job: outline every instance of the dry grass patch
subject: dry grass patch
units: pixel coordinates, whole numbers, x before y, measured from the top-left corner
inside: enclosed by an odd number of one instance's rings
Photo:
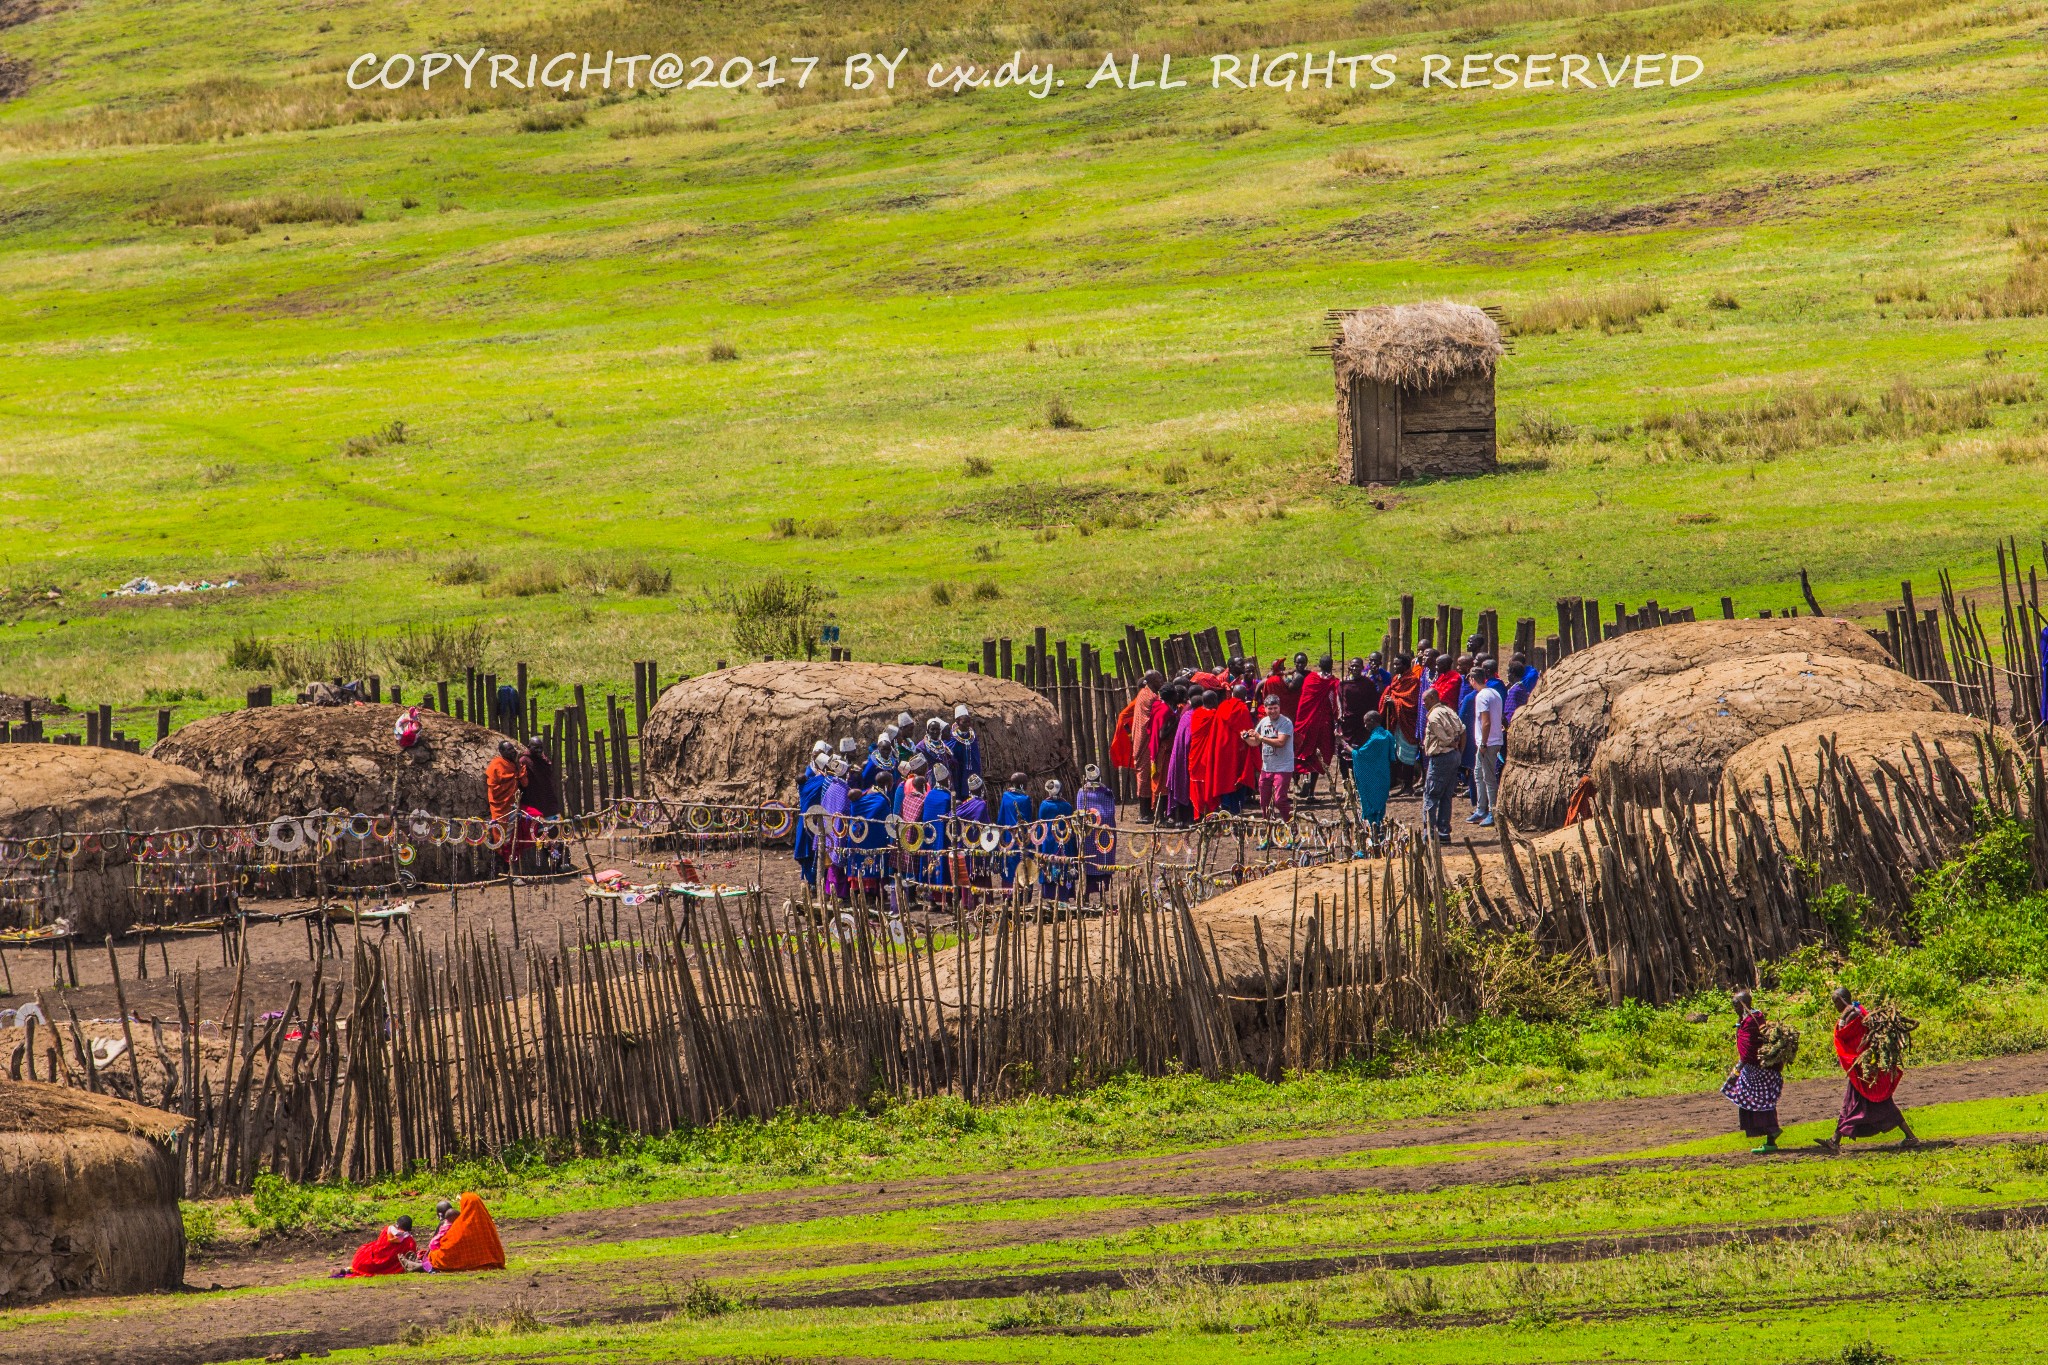
[[[1508,309],[1508,330],[1515,335],[1542,335],[1593,327],[1608,332],[1640,330],[1641,318],[1664,312],[1667,305],[1660,291],[1652,285],[1626,285],[1606,291],[1594,292],[1568,291]]]
[[[1337,170],[1346,174],[1372,178],[1394,178],[1404,174],[1404,168],[1400,162],[1393,158],[1366,148],[1359,148],[1339,152],[1332,156],[1331,163]]]
[[[342,195],[287,194],[228,201],[205,195],[174,196],[158,201],[137,214],[146,221],[184,226],[211,226],[224,229],[238,229],[247,234],[257,233],[266,224],[324,223],[338,225],[359,222],[365,215],[361,201]]]

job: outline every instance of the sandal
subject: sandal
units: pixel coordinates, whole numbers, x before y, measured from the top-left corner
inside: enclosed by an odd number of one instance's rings
[[[1752,1148],[1750,1153],[1759,1155],[1766,1154],[1776,1154],[1781,1150],[1774,1140],[1767,1140],[1763,1144]]]

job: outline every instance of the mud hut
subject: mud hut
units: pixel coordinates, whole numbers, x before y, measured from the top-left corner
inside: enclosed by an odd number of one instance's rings
[[[253,822],[318,810],[343,809],[371,814],[423,809],[436,815],[469,817],[487,814],[484,773],[503,735],[431,710],[421,712],[422,734],[414,748],[399,749],[393,726],[406,708],[389,704],[324,707],[301,705],[258,707],[222,713],[193,722],[154,746],[151,756],[196,770],[232,822]]]
[[[1044,778],[1059,777],[1074,791],[1078,777],[1057,709],[1029,688],[998,678],[926,666],[849,662],[775,662],[752,663],[686,680],[667,689],[650,712],[642,737],[643,762],[656,792],[663,798],[751,803],[772,799],[791,800],[815,741],[853,736],[864,744],[908,710],[921,726],[933,715],[951,719],[958,704],[969,705],[980,737],[985,777],[996,788],[1015,770],[1028,774],[1035,788]]]
[[[0,1262],[0,1303],[22,1303],[65,1293],[137,1293],[178,1289],[184,1279],[186,1244],[179,1208],[180,1166],[171,1145],[179,1117],[114,1098],[52,1085],[0,1081]]]
[[[1634,631],[1570,655],[1543,675],[1533,699],[1516,712],[1510,731],[1497,809],[1516,830],[1551,830],[1562,824],[1573,788],[1591,770],[1594,754],[1608,730],[1608,713],[1616,698],[1639,683],[1721,660],[1804,650],[1885,666],[1893,661],[1867,630],[1850,622],[1820,616],[1761,620],[1703,620]]]
[[[1731,803],[1744,796],[1759,810],[1765,809],[1768,783],[1772,806],[1783,810],[1788,783],[1810,791],[1818,780],[1824,740],[1869,783],[1883,764],[1902,774],[1923,768],[1922,753],[1936,761],[1944,750],[1968,780],[1978,773],[1975,757],[1979,740],[2011,743],[2010,737],[1975,718],[1943,710],[1904,710],[1900,711],[1862,711],[1821,717],[1776,730],[1744,746],[1728,758],[1722,770],[1721,789]]]
[[[0,870],[0,921],[28,927],[66,919],[80,936],[95,938],[124,931],[137,920],[139,908],[135,871],[127,839],[109,834],[181,829],[222,823],[221,808],[196,771],[117,749],[41,743],[0,745]]]
[[[1494,380],[1497,362],[1504,349],[1498,324],[1481,309],[1448,301],[1367,308],[1332,314],[1336,333],[1330,344],[1337,393],[1339,478],[1350,484],[1392,483],[1420,477],[1487,473],[1497,468]]]
[[[1711,799],[1728,760],[1747,745],[1790,726],[1856,712],[1940,712],[1946,708],[1936,692],[1888,667],[1828,654],[1797,652],[1724,660],[1640,684],[1617,697],[1610,713],[1608,732],[1595,753],[1592,773],[1602,792],[1644,803],[1657,803],[1664,789],[1681,802],[1697,803]]]

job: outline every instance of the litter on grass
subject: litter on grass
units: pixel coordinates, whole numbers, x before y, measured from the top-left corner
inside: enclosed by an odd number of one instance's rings
[[[217,583],[202,579],[196,582],[182,580],[175,583],[159,583],[145,575],[130,580],[109,592],[106,596],[155,596],[230,589],[239,586],[238,580],[232,579]]]

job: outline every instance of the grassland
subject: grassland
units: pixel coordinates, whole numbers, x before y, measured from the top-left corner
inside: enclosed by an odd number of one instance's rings
[[[1803,565],[1829,605],[1876,603],[1943,564],[1981,582],[1993,536],[2043,533],[2042,265],[2037,3],[1687,4],[1635,10],[1577,0],[1502,0],[1418,9],[1270,2],[996,11],[603,11],[332,5],[221,22],[213,5],[91,0],[0,31],[0,48],[34,74],[0,122],[0,686],[87,701],[210,709],[337,633],[390,679],[416,682],[447,663],[400,663],[399,631],[472,627],[471,657],[531,660],[549,683],[625,677],[635,657],[696,670],[733,653],[723,593],[776,572],[817,579],[858,657],[964,658],[983,635],[1036,624],[1102,640],[1121,622],[1257,625],[1261,646],[1373,636],[1398,591],[1536,612],[1556,593],[1783,608]],[[556,132],[521,132],[533,110],[484,97],[348,99],[336,71],[355,51],[525,40],[636,50],[652,34],[731,50],[884,48],[898,29],[921,55],[1040,51],[1071,79],[1042,103],[1012,92],[791,100],[725,93],[580,100]],[[1446,295],[1505,306],[1523,330],[1500,374],[1507,472],[1377,495],[1331,487],[1333,424],[1326,362],[1311,354],[1325,307]],[[1102,47],[1207,52],[1297,44],[1361,51],[1698,51],[1708,73],[1686,89],[1583,92],[1082,92]],[[245,585],[165,602],[100,598],[139,573]]]

